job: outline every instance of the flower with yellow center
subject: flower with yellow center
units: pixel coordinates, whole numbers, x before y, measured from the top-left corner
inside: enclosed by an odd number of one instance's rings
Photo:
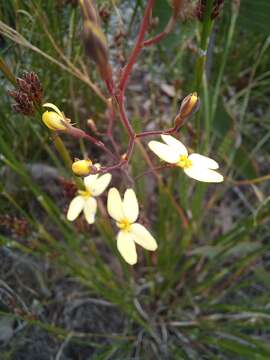
[[[97,207],[97,202],[95,197],[99,196],[105,191],[111,180],[112,175],[108,173],[103,175],[99,176],[99,174],[85,176],[84,180],[85,190],[79,190],[77,195],[71,202],[67,214],[67,219],[70,221],[74,221],[80,214],[83,211],[86,221],[90,224],[94,224]],[[99,164],[95,164],[95,167],[99,167]]]
[[[79,176],[85,176],[89,174],[90,174],[91,170],[92,162],[90,159],[85,159],[83,160],[78,160],[74,161],[72,165],[72,169],[73,173]]]
[[[183,169],[186,174],[190,177],[199,181],[205,182],[209,182],[218,183],[224,180],[223,176],[215,170],[219,168],[218,163],[214,160],[208,157],[195,153],[189,155],[186,147],[180,141],[173,137],[169,135],[161,135],[162,139],[165,143],[163,143],[156,141],[150,141],[148,145],[151,150],[160,158],[165,161],[171,164],[178,166]]]
[[[142,225],[136,222],[139,214],[139,207],[135,192],[131,189],[127,189],[125,192],[123,202],[118,190],[115,188],[110,188],[108,195],[108,199],[107,206],[109,215],[116,221],[116,226],[120,229],[117,236],[117,248],[124,259],[128,264],[133,265],[137,262],[137,254],[135,244],[136,243],[146,249],[146,250],[153,251],[157,249],[157,245],[156,241],[147,229]]]
[[[62,112],[61,112],[57,106],[51,103],[46,103],[41,106],[51,109],[53,109],[53,111],[45,111],[42,116],[42,120],[47,127],[52,130],[57,131],[62,131],[68,129],[66,128],[70,126],[70,120],[66,118]]]

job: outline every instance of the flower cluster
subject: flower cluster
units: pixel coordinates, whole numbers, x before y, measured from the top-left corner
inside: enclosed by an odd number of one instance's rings
[[[74,221],[82,212],[88,224],[94,224],[98,205],[102,203],[96,199],[107,190],[112,178],[111,171],[120,170],[130,179],[128,172],[128,165],[135,147],[137,140],[150,136],[161,135],[163,143],[155,140],[148,143],[149,148],[162,160],[173,166],[181,168],[187,176],[202,182],[218,183],[223,181],[223,176],[216,171],[219,167],[217,162],[205,156],[195,153],[190,154],[184,144],[170,134],[177,134],[180,129],[200,107],[200,99],[195,91],[184,98],[177,115],[171,128],[164,130],[143,131],[138,133],[128,118],[125,103],[127,85],[133,68],[141,51],[145,47],[158,42],[173,29],[177,19],[184,7],[184,0],[171,0],[172,12],[168,23],[164,30],[150,39],[146,39],[154,4],[154,0],[148,1],[134,46],[126,63],[118,72],[118,78],[114,80],[113,71],[109,59],[109,47],[94,0],[80,0],[78,4],[81,10],[84,40],[86,53],[94,62],[107,90],[108,96],[88,79],[87,83],[108,107],[104,117],[109,121],[106,131],[106,143],[102,142],[98,137],[103,134],[94,129],[93,122],[88,122],[88,127],[94,130],[95,136],[80,128],[75,126],[56,105],[48,102],[42,105],[42,88],[37,77],[34,73],[30,73],[17,80],[18,91],[14,91],[9,94],[16,100],[15,109],[28,115],[41,110],[41,104],[45,109],[42,115],[42,121],[47,128],[54,132],[54,143],[58,152],[62,157],[67,167],[75,175],[84,178],[74,181],[78,187],[77,194],[70,203],[67,213],[67,220]],[[137,262],[136,243],[146,249],[154,252],[157,248],[157,242],[148,230],[137,221],[139,216],[139,207],[135,191],[130,188],[125,191],[123,200],[115,187],[108,190],[107,212],[115,221],[118,229],[117,240],[117,248],[126,262],[132,265]],[[72,160],[60,136],[63,132],[77,139],[84,139],[106,154],[114,162],[105,167],[95,164],[88,158]],[[114,129],[117,116],[128,133],[128,147],[123,155],[116,140]],[[205,18],[206,0],[198,0],[197,10],[199,19]],[[223,0],[214,0],[211,18],[215,17],[219,12],[222,6]],[[86,75],[81,70],[76,68],[76,74]]]
[[[86,220],[89,224],[93,224],[95,220],[95,217],[97,209],[97,202],[95,198],[101,195],[105,191],[109,184],[111,180],[111,174],[108,173],[101,176],[97,174],[93,175],[89,175],[84,178],[84,182],[85,190],[79,190],[77,195],[70,203],[67,215],[67,219],[70,221],[74,221],[80,214],[83,211]],[[95,167],[99,168],[100,164],[95,164]]]
[[[107,206],[109,215],[116,221],[116,225],[120,230],[117,236],[117,248],[127,263],[134,265],[137,261],[137,255],[135,245],[136,243],[146,249],[152,251],[157,250],[157,243],[148,230],[142,225],[136,222],[139,215],[139,207],[136,195],[133,189],[127,189],[124,195],[124,200],[122,201],[119,193],[116,188],[111,188],[109,191]],[[90,224],[94,224],[97,208],[97,202],[96,197],[100,196],[107,188],[112,178],[111,174],[107,173],[100,176],[98,174],[85,176],[83,180],[85,189],[78,191],[78,195],[74,197],[69,206],[67,214],[67,219],[70,221],[74,221],[80,214],[83,211],[86,221]],[[100,169],[100,164],[94,164],[94,168]]]
[[[119,230],[117,236],[117,248],[121,255],[128,264],[133,265],[137,263],[137,259],[136,244],[151,252],[157,250],[157,243],[155,239],[147,229],[141,224],[137,222],[139,215],[139,207],[136,195],[133,189],[130,188],[126,190],[122,200],[118,190],[114,187],[108,190],[107,209],[108,213],[115,222],[116,226]],[[98,205],[97,198],[103,194],[108,187],[112,179],[112,175],[98,164],[93,164],[90,159],[75,159],[72,165],[72,170],[74,174],[83,178],[83,189],[79,189],[76,195],[70,203],[67,213],[67,220],[74,221],[83,211],[83,213],[88,224],[94,224]],[[151,151],[155,153],[160,159],[174,166],[182,168],[186,175],[199,181],[214,183],[222,182],[224,179],[222,175],[216,171],[219,167],[218,163],[214,160],[208,157],[195,153],[190,154],[184,144],[174,137],[170,135],[161,134],[163,142],[155,141],[150,141],[148,145]],[[43,122],[50,130],[57,131],[70,129],[71,125],[70,120],[65,117],[64,113],[60,111],[58,107],[50,103],[45,103],[43,106],[49,109],[43,113],[42,118]],[[180,110],[181,118],[176,125],[181,125],[181,121],[186,119],[198,105],[199,101],[196,92],[187,97]]]

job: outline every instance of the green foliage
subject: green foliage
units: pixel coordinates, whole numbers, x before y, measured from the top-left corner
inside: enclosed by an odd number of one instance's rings
[[[34,314],[32,299],[26,299],[28,311],[21,304],[16,313],[12,307],[0,309],[2,314],[25,324],[27,328],[34,327],[41,329],[61,342],[67,341],[80,346],[90,346],[94,348],[91,359],[263,359],[270,358],[270,349],[268,341],[270,321],[269,302],[269,223],[270,217],[269,186],[264,182],[241,184],[236,181],[256,178],[269,172],[269,73],[269,42],[266,31],[269,4],[266,0],[254,1],[242,1],[239,16],[234,8],[227,6],[216,23],[207,61],[210,71],[207,82],[203,77],[200,95],[202,102],[200,116],[204,142],[197,145],[220,161],[227,180],[221,185],[197,185],[177,170],[166,169],[162,172],[152,173],[145,162],[145,145],[143,141],[138,146],[130,164],[140,202],[143,221],[150,224],[159,245],[158,251],[152,256],[141,251],[139,264],[132,269],[121,260],[116,249],[115,230],[107,217],[98,216],[96,227],[86,227],[80,224],[72,224],[65,219],[65,212],[69,199],[64,197],[60,183],[46,178],[41,182],[35,171],[37,164],[48,165],[61,177],[70,181],[70,176],[53,148],[51,136],[41,123],[39,114],[29,119],[13,113],[6,92],[12,86],[5,77],[1,77],[0,184],[1,198],[0,202],[1,222],[4,215],[21,218],[27,222],[30,231],[22,238],[14,235],[13,230],[0,224],[0,243],[3,248],[39,262],[49,260],[52,272],[76,280],[91,297],[115,305],[125,325],[114,332],[83,332],[63,327],[61,321],[52,321],[43,314]],[[100,131],[106,131],[104,120],[104,106],[89,84],[90,79],[104,88],[97,74],[84,55],[81,40],[81,22],[79,8],[60,2],[40,1],[6,1],[1,11],[1,20],[24,37],[33,47],[8,36],[1,25],[1,56],[15,75],[20,75],[23,70],[36,71],[44,87],[45,100],[55,103],[82,128],[86,128],[86,119],[93,117]],[[149,125],[154,128],[167,127],[177,108],[177,98],[192,88],[196,75],[194,70],[202,24],[193,19],[176,26],[175,33],[157,45],[144,50],[130,87],[127,100],[135,129],[141,130]],[[121,13],[126,28],[137,28],[145,3],[141,1],[103,2],[99,5],[108,6],[115,20]],[[63,136],[63,140],[73,155],[81,157],[86,153],[106,163],[106,157],[87,144]],[[166,1],[157,1],[154,13],[160,20],[152,35],[163,29],[169,18],[170,8]],[[162,83],[173,85],[179,80],[181,85],[176,88],[174,100],[161,92]],[[41,271],[36,270],[40,286],[54,287]],[[141,88],[133,90],[137,75],[139,79],[150,75],[151,84],[143,83]],[[180,133],[195,150],[196,143],[185,128]],[[4,358],[12,359],[18,344],[13,341],[14,350],[4,349]],[[48,299],[35,289],[43,310],[48,306]],[[126,140],[120,124],[116,135],[123,144]],[[134,11],[129,20],[124,17],[127,6]],[[108,23],[108,33],[114,36],[115,25]],[[129,45],[124,38],[125,54],[130,52]],[[115,180],[116,186],[124,186],[117,175]],[[112,51],[112,63],[116,66],[117,57]],[[148,99],[152,100],[150,108],[144,103]],[[111,48],[120,52],[112,40]],[[188,223],[183,222],[183,212]],[[84,76],[78,74],[78,68]]]

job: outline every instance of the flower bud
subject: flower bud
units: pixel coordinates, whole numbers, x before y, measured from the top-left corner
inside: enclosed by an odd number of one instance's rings
[[[90,174],[91,172],[92,161],[90,159],[87,159],[83,160],[76,160],[72,165],[72,170],[74,173],[75,174],[79,176],[86,176]]]
[[[108,47],[106,38],[103,32],[100,27],[100,26],[89,20],[84,21],[84,35],[86,51],[89,57],[96,62],[99,68],[107,66],[108,60]]]
[[[63,117],[59,116],[56,112],[50,111],[45,111],[42,116],[42,120],[46,126],[50,129],[55,131],[60,130],[65,130],[66,128]]]
[[[189,117],[197,111],[200,105],[200,100],[196,92],[194,92],[185,97],[182,102],[180,108],[179,113],[175,119],[175,126],[179,126],[184,124],[182,123]]]
[[[185,118],[191,115],[198,109],[200,102],[196,92],[192,93],[183,99],[183,101],[182,101],[179,113],[182,118]]]
[[[94,2],[89,0],[80,0],[79,4],[80,4],[83,20],[83,34],[85,45],[86,52],[89,57],[95,62],[98,68],[100,74],[103,80],[108,83],[112,83],[112,71],[111,67],[109,63],[109,59],[108,46],[106,37],[101,28],[99,16],[95,6]]]
[[[82,12],[83,19],[86,20],[88,19],[92,21],[93,23],[98,24],[100,23],[99,15],[98,14],[95,4],[92,0],[79,0],[79,4]]]
[[[53,109],[55,111],[45,111],[42,116],[42,120],[47,127],[52,130],[57,131],[62,131],[66,130],[69,126],[70,124],[70,120],[65,118],[64,114],[62,113],[56,105],[50,103],[46,103],[41,106]]]

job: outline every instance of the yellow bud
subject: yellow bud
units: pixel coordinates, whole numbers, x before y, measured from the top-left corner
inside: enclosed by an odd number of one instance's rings
[[[185,97],[181,104],[181,106],[178,114],[175,119],[175,126],[179,127],[183,125],[187,119],[188,118],[195,112],[197,111],[200,105],[200,100],[196,92],[194,92]]]
[[[86,160],[79,160],[75,161],[72,165],[72,170],[74,173],[75,174],[79,176],[85,176],[90,174],[91,173],[91,169],[92,161],[88,159]]]
[[[67,127],[65,123],[65,119],[55,112],[53,111],[45,111],[42,116],[42,120],[46,126],[50,129],[55,131],[60,130],[65,130]]]
[[[180,113],[182,117],[186,117],[192,114],[195,109],[197,109],[197,106],[199,102],[199,99],[196,92],[192,93],[183,99],[180,109]]]

